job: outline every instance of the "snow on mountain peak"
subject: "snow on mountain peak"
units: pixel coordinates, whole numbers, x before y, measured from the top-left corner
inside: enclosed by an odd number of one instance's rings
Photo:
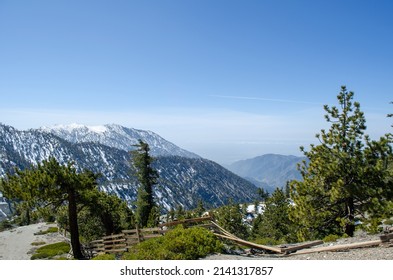
[[[61,124],[57,124],[52,126],[46,127],[42,127],[43,130],[48,131],[52,131],[50,132],[57,131],[66,131],[71,132],[75,130],[86,130],[97,133],[103,133],[107,131],[108,130],[106,126],[101,125],[91,126],[84,125],[82,124],[73,123],[71,124],[65,125]]]
[[[98,143],[115,148],[127,151],[133,150],[140,139],[150,145],[151,151],[154,156],[164,156],[173,155],[191,158],[199,158],[199,156],[195,154],[177,147],[176,145],[166,140],[154,132],[124,127],[116,124],[89,126],[74,123],[67,125],[57,125],[50,127],[43,127],[41,130],[55,135],[72,143],[76,143],[91,142]]]

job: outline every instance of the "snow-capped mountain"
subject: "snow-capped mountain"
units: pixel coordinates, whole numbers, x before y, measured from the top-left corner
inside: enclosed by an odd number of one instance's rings
[[[88,126],[77,124],[71,124],[69,125],[57,125],[50,127],[42,127],[40,131],[51,133],[59,137],[72,143],[83,143],[88,142],[99,143],[104,145],[122,150],[129,151],[135,149],[134,145],[138,143],[138,139],[142,140],[150,146],[152,156],[178,156],[190,158],[199,158],[199,156],[186,150],[182,149],[153,132],[125,127],[116,124],[97,126]]]
[[[130,166],[130,155],[127,150],[113,147],[116,143],[121,143],[125,138],[121,131],[129,132],[133,130],[113,125],[96,128],[87,128],[81,127],[73,130],[75,135],[89,135],[94,136],[101,135],[100,141],[95,141],[91,138],[85,138],[83,142],[81,137],[74,141],[66,140],[69,135],[64,129],[62,133],[49,133],[47,129],[20,131],[12,127],[0,124],[0,176],[4,176],[7,172],[11,172],[16,167],[21,169],[28,168],[52,156],[62,163],[74,162],[77,169],[88,169],[96,173],[102,174],[99,184],[101,189],[116,194],[131,204],[136,200],[137,181]],[[160,173],[159,185],[155,189],[155,196],[157,201],[163,209],[175,208],[180,205],[187,209],[195,207],[199,200],[204,200],[206,207],[217,207],[226,203],[231,199],[237,202],[250,202],[256,198],[256,187],[252,184],[213,162],[199,157],[192,157],[178,156],[179,147],[172,154],[164,156],[157,156],[153,167]],[[157,152],[163,150],[169,153],[169,147],[177,147],[153,133],[147,131],[145,135],[151,136],[149,146]],[[154,143],[166,143],[165,148],[154,148]],[[113,138],[105,140],[103,135],[109,135]],[[122,135],[119,140],[113,135]],[[101,144],[111,142],[112,146]],[[137,136],[143,135],[142,130]],[[79,134],[79,130],[85,132]],[[146,141],[146,137],[140,140]],[[117,128],[118,134],[114,133]]]

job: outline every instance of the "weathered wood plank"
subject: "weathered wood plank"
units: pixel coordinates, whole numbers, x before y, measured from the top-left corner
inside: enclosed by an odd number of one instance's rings
[[[198,218],[189,219],[174,221],[166,223],[160,224],[159,227],[169,227],[181,224],[189,223],[200,222],[209,220],[213,219],[209,216],[208,217],[204,217]]]
[[[103,242],[103,244],[113,244],[117,243],[126,242],[126,239],[124,238],[122,239],[108,240]]]
[[[157,232],[161,230],[162,229],[157,227],[155,228],[146,228],[140,229],[140,232]]]
[[[97,244],[104,242],[104,240],[102,239],[100,240],[95,240],[90,242],[89,244],[94,244],[99,243]]]
[[[126,246],[126,244],[124,243],[120,244],[109,245],[104,247],[105,250],[117,248],[125,248]]]
[[[122,230],[122,233],[127,234],[136,234],[137,230],[135,229],[131,229],[133,230]]]
[[[111,235],[107,236],[104,236],[102,239],[106,240],[111,239],[116,239],[120,237],[124,237],[124,234],[122,233],[120,234]]]

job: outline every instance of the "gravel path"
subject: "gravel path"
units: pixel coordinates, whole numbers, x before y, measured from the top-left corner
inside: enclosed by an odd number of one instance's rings
[[[43,235],[33,235],[40,231],[44,231],[51,227],[56,226],[53,224],[40,223],[24,226],[1,232],[0,233],[0,260],[30,260],[32,249],[37,248],[31,244],[34,242],[45,242],[45,244],[49,244],[61,241],[64,241],[64,238],[60,235],[56,233],[52,233]]]

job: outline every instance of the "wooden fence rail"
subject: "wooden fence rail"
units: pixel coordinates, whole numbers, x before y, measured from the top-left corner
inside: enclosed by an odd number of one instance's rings
[[[144,228],[146,229],[123,230],[120,234],[116,234],[102,237],[102,239],[98,240],[91,241],[87,246],[89,251],[90,251],[90,255],[94,256],[99,254],[112,253],[120,253],[125,252],[132,246],[148,239],[162,236],[166,232],[159,228]]]
[[[211,221],[211,217],[204,217],[200,218],[196,218],[178,221],[174,221],[158,225],[160,227],[127,230],[123,230],[121,233],[102,237],[101,239],[92,241],[85,247],[87,251],[89,256],[95,256],[99,254],[112,253],[120,253],[128,251],[129,248],[134,245],[149,239],[159,237],[166,233],[169,227],[175,226],[179,224],[183,224],[187,226],[203,223],[207,221]]]

